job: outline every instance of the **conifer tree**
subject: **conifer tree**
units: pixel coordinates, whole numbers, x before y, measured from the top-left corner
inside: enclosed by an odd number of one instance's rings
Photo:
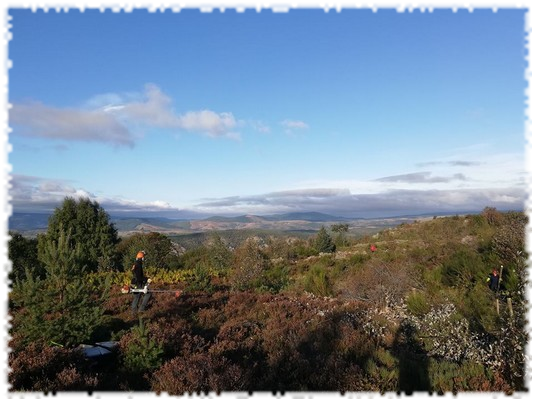
[[[115,247],[119,240],[117,231],[112,223],[110,223],[108,214],[100,206],[97,202],[84,198],[77,201],[73,198],[67,197],[50,218],[48,224],[47,234],[39,236],[39,259],[42,259],[45,249],[50,242],[57,241],[62,232],[70,230],[71,234],[69,240],[73,247],[80,246],[80,266],[86,266],[87,271],[106,270],[118,268],[118,261]]]
[[[330,227],[332,231],[337,233],[337,237],[335,239],[335,244],[339,246],[343,246],[347,245],[347,240],[346,235],[349,229],[349,224],[334,224]]]
[[[232,261],[232,253],[225,244],[219,234],[216,233],[212,235],[208,248],[209,259],[209,263],[215,270],[220,271],[224,271],[228,269],[231,265]]]
[[[233,288],[239,290],[245,290],[260,287],[263,282],[264,274],[271,266],[270,260],[263,250],[258,242],[255,238],[248,238],[243,244],[236,249],[235,254],[234,266],[230,274],[230,280]]]
[[[93,333],[103,320],[103,312],[102,303],[107,292],[103,287],[100,293],[94,293],[84,276],[84,267],[79,265],[82,259],[81,248],[79,244],[73,247],[70,233],[65,233],[62,229],[58,241],[47,241],[43,251],[42,258],[45,268],[45,278],[34,277],[30,270],[26,271],[27,279],[16,284],[14,290],[13,302],[18,311],[14,315],[13,328],[22,340],[22,344],[33,342],[56,343],[69,347],[79,344],[91,339]]]
[[[316,236],[314,246],[317,251],[321,253],[330,253],[335,252],[336,248],[335,244],[333,242],[331,236],[327,232],[323,225]]]
[[[141,317],[139,320],[139,325],[132,327],[130,332],[131,340],[125,350],[124,355],[124,364],[129,371],[135,374],[141,374],[145,372],[154,370],[160,367],[162,363],[162,356],[164,352],[163,347],[161,343],[151,338],[149,326],[145,324]]]
[[[12,282],[25,279],[26,275],[25,274],[26,269],[30,270],[37,276],[44,276],[44,269],[37,257],[37,239],[33,238],[26,238],[17,232],[9,232],[10,238],[8,245],[8,255],[12,265],[11,271],[9,274],[9,278]]]
[[[146,251],[147,255],[146,265],[158,268],[168,268],[177,263],[177,251],[171,239],[167,236],[157,232],[151,232],[147,233],[136,233],[122,240],[116,248],[122,260],[121,265],[126,271],[130,269],[138,251],[142,250]]]

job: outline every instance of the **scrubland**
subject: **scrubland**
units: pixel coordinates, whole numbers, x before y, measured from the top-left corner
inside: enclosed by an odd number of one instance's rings
[[[181,252],[164,234],[138,234],[113,244],[121,268],[110,268],[101,263],[90,272],[79,267],[66,238],[52,243],[48,252],[43,250],[35,258],[43,264],[38,272],[14,268],[25,259],[11,248],[15,277],[8,307],[12,320],[8,379],[12,391],[56,392],[61,391],[151,391],[180,395],[190,393],[319,391],[352,392],[427,392],[438,393],[472,391],[516,393],[526,390],[527,303],[526,292],[529,264],[525,243],[527,216],[517,212],[502,212],[488,208],[478,215],[452,216],[405,224],[357,239],[345,235],[347,227],[324,228],[309,239],[285,237],[249,237],[237,247],[230,247],[216,233],[196,248]],[[130,256],[142,246],[148,249],[145,274],[153,279],[151,288],[167,291],[154,293],[147,311],[133,315],[130,308],[132,294],[122,294],[119,289],[130,280]],[[119,345],[110,356],[97,361],[84,358],[78,344],[114,340]],[[493,268],[503,272],[499,292],[489,290],[486,280]],[[32,244],[18,237],[27,257],[31,257]]]

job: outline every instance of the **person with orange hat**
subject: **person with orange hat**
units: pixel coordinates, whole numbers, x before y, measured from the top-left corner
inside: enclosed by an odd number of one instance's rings
[[[147,254],[145,250],[137,252],[136,259],[132,267],[133,275],[131,281],[131,286],[134,288],[140,288],[144,287],[152,281],[144,276],[143,265],[144,259]],[[134,296],[132,304],[132,311],[135,315],[137,312],[138,304],[140,300],[142,293],[137,293],[137,292],[133,294]],[[144,293],[144,297],[138,311],[144,311],[152,294],[148,292]]]
[[[493,292],[497,292],[499,289],[500,281],[500,277],[498,272],[496,268],[492,269],[492,273],[488,275],[487,282],[489,287]]]

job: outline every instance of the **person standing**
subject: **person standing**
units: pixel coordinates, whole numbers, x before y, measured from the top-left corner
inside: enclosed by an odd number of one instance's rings
[[[151,280],[147,278],[144,274],[143,266],[144,260],[146,253],[145,251],[139,251],[136,256],[136,259],[132,267],[132,271],[133,275],[131,280],[131,284],[132,288],[137,289],[147,288],[147,287]],[[138,306],[141,296],[144,293],[138,292],[133,293],[132,311],[135,315],[139,311],[144,311],[151,297],[151,293],[147,292],[145,293],[142,301],[140,307]]]
[[[500,277],[498,271],[494,268],[492,272],[487,279],[487,282],[489,287],[493,292],[497,292],[499,288],[499,283]]]

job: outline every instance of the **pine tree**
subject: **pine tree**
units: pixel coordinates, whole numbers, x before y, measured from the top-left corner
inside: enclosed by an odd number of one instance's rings
[[[122,240],[117,247],[117,251],[122,259],[121,266],[128,271],[135,259],[136,255],[141,249],[147,252],[146,265],[158,268],[168,268],[177,263],[177,251],[173,242],[167,236],[157,232],[151,232],[147,233],[136,233]]]
[[[209,263],[215,270],[220,271],[225,271],[231,266],[232,260],[232,253],[224,243],[220,235],[216,233],[214,233],[208,246]]]
[[[271,265],[271,261],[261,247],[258,241],[254,238],[248,238],[243,244],[236,249],[235,254],[234,266],[230,274],[230,279],[233,289],[242,290],[247,290],[253,288],[257,288],[262,285],[265,271],[269,269]]]
[[[80,266],[81,254],[81,245],[73,247],[70,233],[62,231],[57,241],[48,241],[43,249],[42,260],[45,266],[45,278],[34,277],[30,270],[26,271],[27,279],[16,284],[14,290],[13,303],[18,308],[14,314],[13,329],[22,339],[22,345],[30,342],[57,343],[69,347],[88,341],[103,320],[103,312],[102,303],[107,293],[106,288],[102,288],[101,293],[95,293],[85,279],[84,267]]]
[[[119,240],[117,231],[112,223],[110,223],[108,214],[103,210],[97,202],[86,199],[77,200],[67,197],[50,218],[48,224],[47,234],[39,236],[38,250],[39,260],[43,257],[45,249],[50,242],[56,242],[63,231],[70,231],[69,245],[80,246],[80,266],[85,265],[88,271],[116,269],[119,264],[115,248]]]
[[[338,223],[340,224],[334,224],[330,227],[332,231],[337,233],[337,235],[335,239],[335,242],[336,246],[341,246],[339,247],[345,246],[349,243],[348,242],[346,235],[349,230],[349,224],[344,224]]]
[[[18,280],[22,280],[26,278],[25,272],[27,268],[36,276],[44,276],[44,269],[37,257],[37,239],[33,238],[25,238],[20,233],[14,232],[9,232],[10,238],[8,246],[8,255],[12,265],[11,271],[9,274],[9,279],[13,282]]]
[[[154,370],[160,367],[162,363],[163,348],[162,344],[154,340],[150,336],[150,330],[148,326],[146,326],[142,318],[139,318],[139,326],[134,326],[131,330],[131,338],[132,338],[124,352],[124,364],[129,371],[135,374],[140,374],[145,372]]]
[[[336,251],[336,247],[332,240],[330,236],[323,225],[316,236],[314,246],[316,250],[320,253],[331,253]]]

